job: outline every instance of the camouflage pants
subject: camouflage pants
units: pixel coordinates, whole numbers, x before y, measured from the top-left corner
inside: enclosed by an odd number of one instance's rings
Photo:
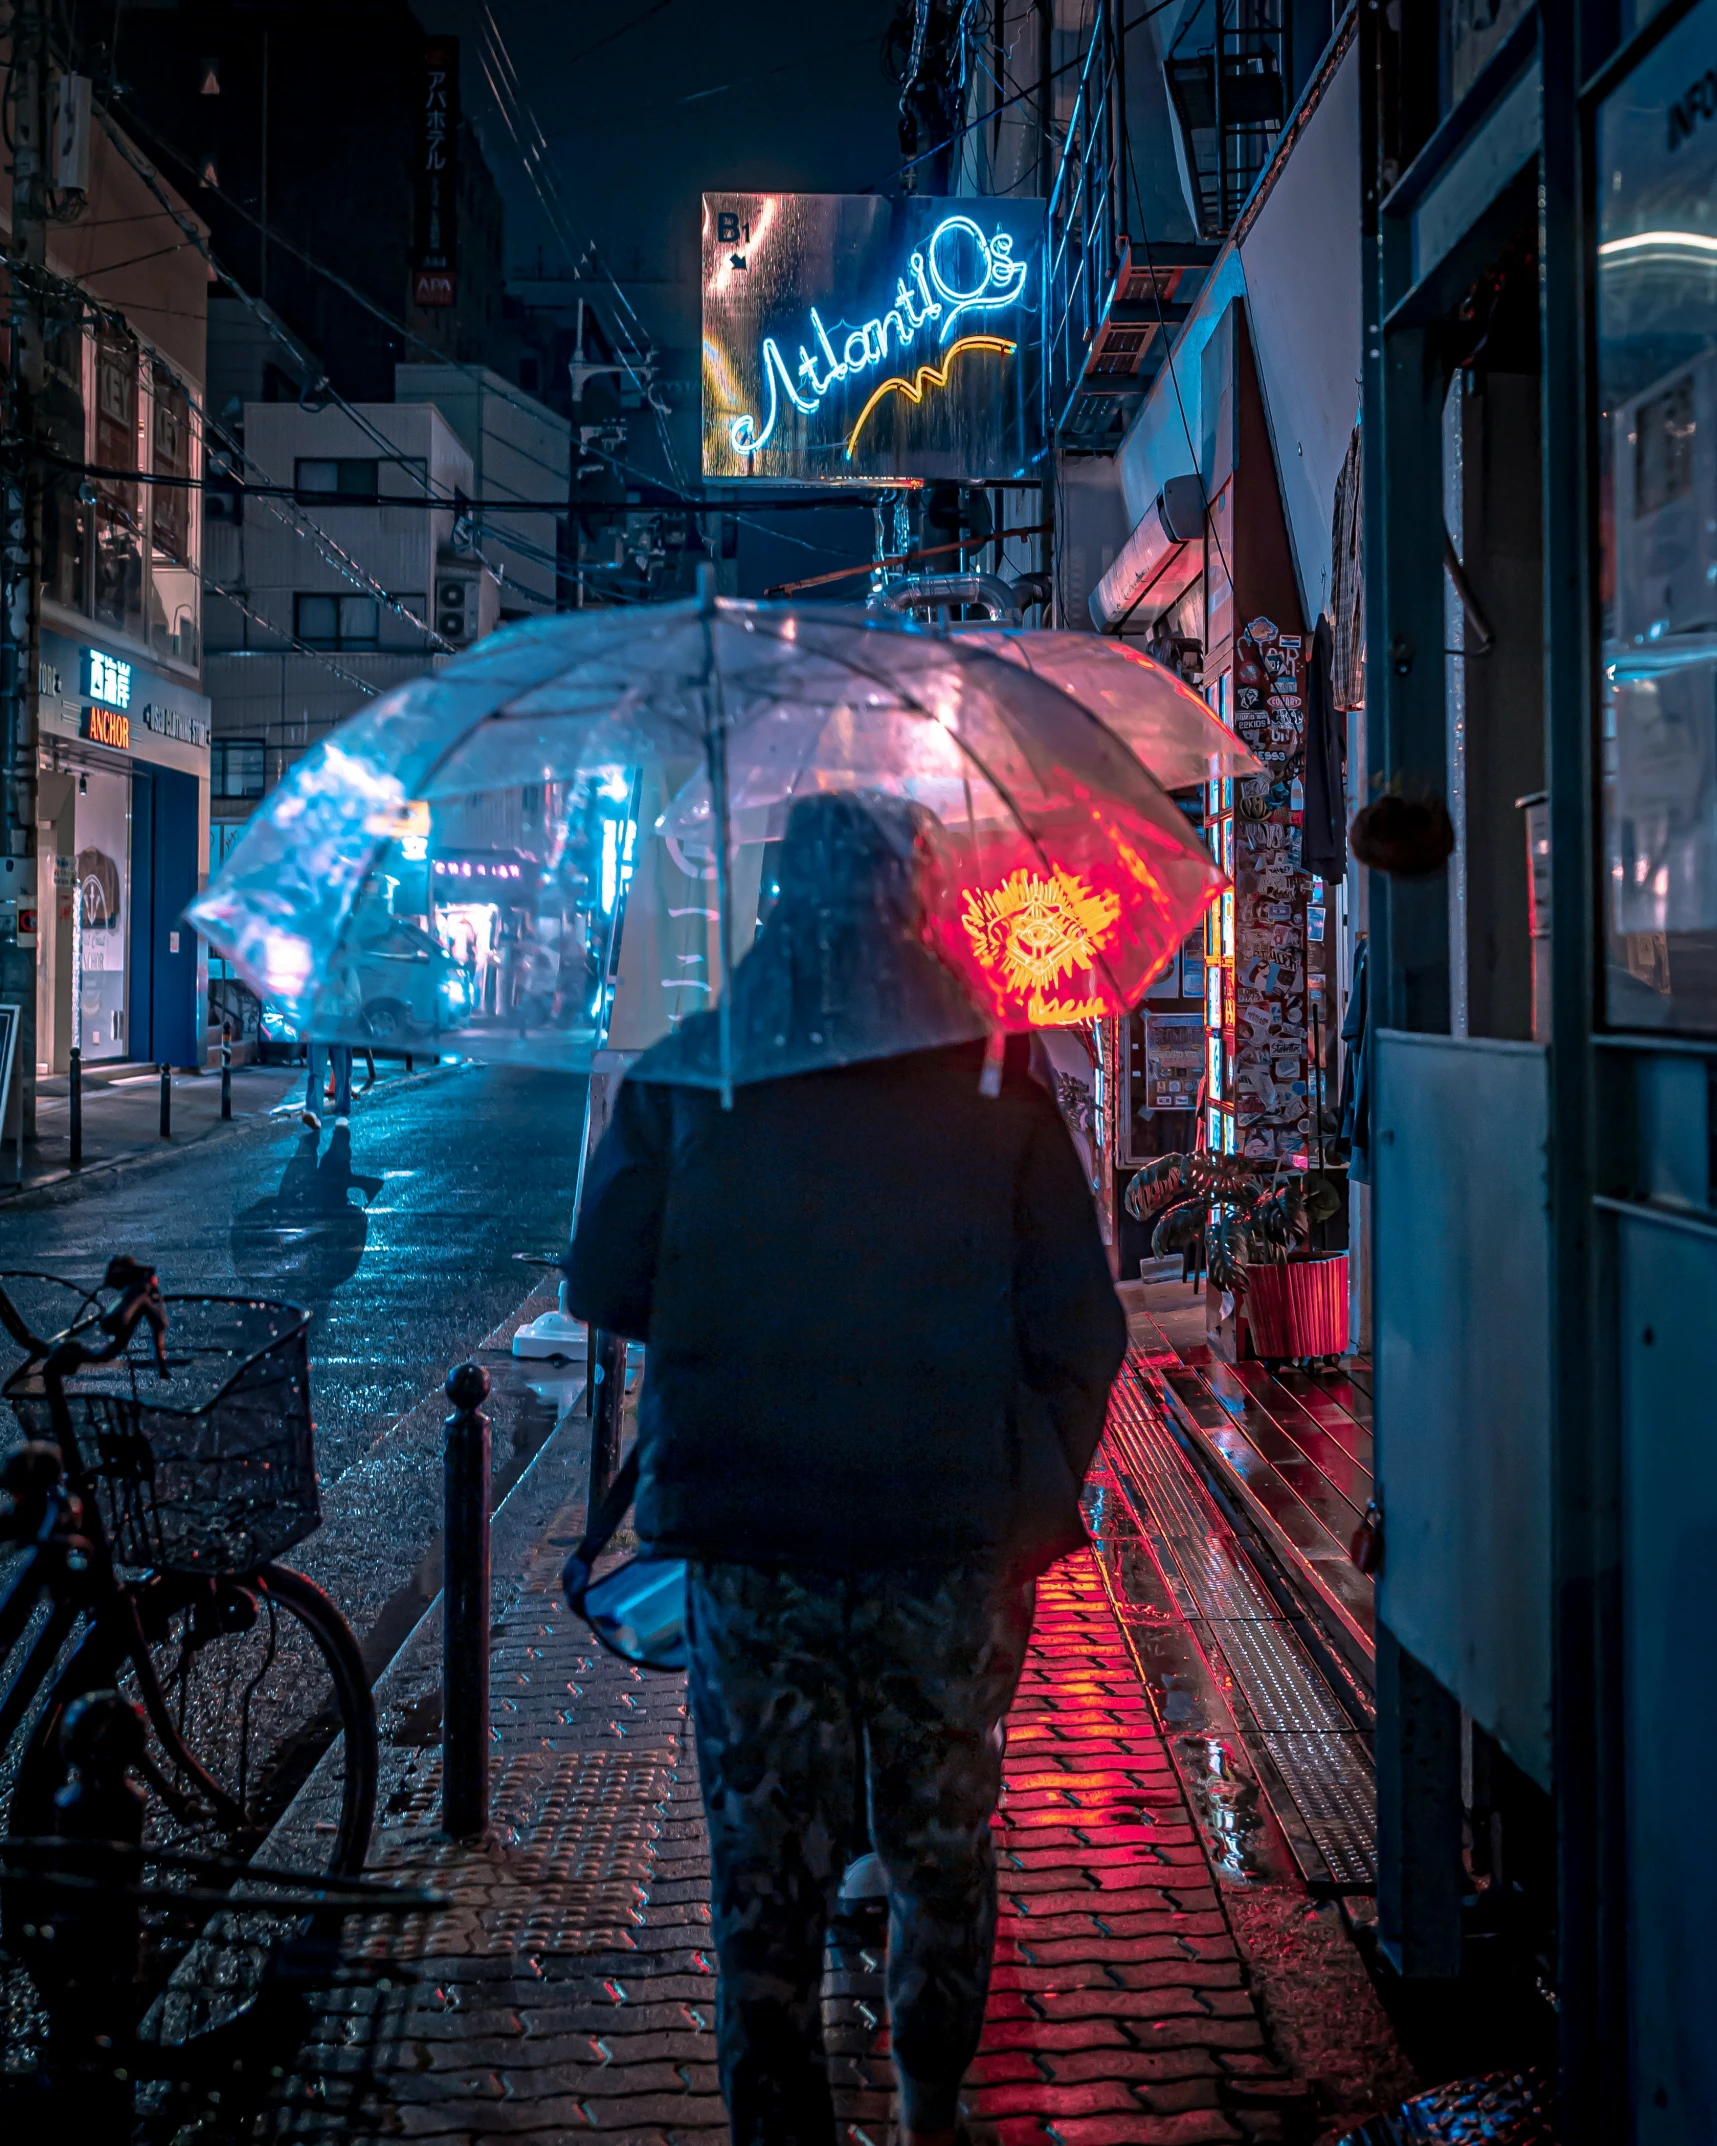
[[[829,2146],[835,2135],[819,2008],[825,1933],[847,1861],[874,1846],[891,1889],[887,1989],[903,2121],[916,2130],[953,2124],[959,2085],[980,2038],[996,1923],[996,1885],[990,1821],[1002,1784],[999,1736],[1023,1663],[1035,1599],[1032,1583],[999,1584],[987,1565],[842,1576],[694,1563],[689,1591],[690,1695],[711,1848],[713,1933],[719,1962],[718,2039],[720,2070],[735,2146]]]

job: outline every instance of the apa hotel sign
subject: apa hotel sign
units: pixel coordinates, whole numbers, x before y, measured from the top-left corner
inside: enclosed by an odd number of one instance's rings
[[[1004,199],[719,193],[703,196],[703,469],[706,477],[836,481],[983,481],[1027,474],[1037,449],[1043,206]]]

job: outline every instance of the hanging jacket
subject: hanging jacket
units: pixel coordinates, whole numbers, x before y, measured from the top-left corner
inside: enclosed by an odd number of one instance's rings
[[[1302,868],[1334,886],[1345,878],[1348,857],[1345,800],[1345,722],[1334,702],[1331,687],[1332,630],[1327,616],[1320,615],[1315,629],[1306,680],[1304,806],[1302,840]]]

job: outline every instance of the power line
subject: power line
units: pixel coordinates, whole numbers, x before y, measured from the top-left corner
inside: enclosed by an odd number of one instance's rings
[[[1005,99],[931,147],[899,165],[864,191],[875,193],[992,121],[1003,111],[1026,99],[1040,96],[1048,84],[1071,72],[1082,70],[1089,54],[1081,54],[1050,71],[1037,82]],[[1122,24],[1119,33],[1122,38],[1171,6],[1179,0],[1154,0],[1152,4]]]
[[[275,338],[293,355],[302,372],[318,371],[315,391],[325,393],[351,422],[390,457],[398,456],[398,443],[388,438],[363,411],[334,390],[317,362],[259,300],[255,299],[218,263],[201,232],[188,216],[181,215],[167,196],[158,177],[135,153],[104,109],[97,107],[105,131],[198,252]],[[332,537],[306,516],[299,517],[316,535],[320,546],[331,546],[338,558],[323,556],[448,653],[454,649],[427,621],[418,618],[341,549]],[[559,556],[511,531],[495,538],[520,557],[560,570]],[[406,468],[434,506],[458,514],[457,495],[435,493],[427,477],[408,462]],[[249,460],[228,436],[221,435],[230,450]],[[200,403],[209,429],[216,429]],[[564,506],[557,502],[553,512],[565,512]]]

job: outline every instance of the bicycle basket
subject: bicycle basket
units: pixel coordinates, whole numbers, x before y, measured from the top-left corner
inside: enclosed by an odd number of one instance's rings
[[[117,1561],[125,1566],[194,1573],[248,1572],[306,1538],[320,1523],[309,1378],[308,1313],[287,1304],[234,1298],[169,1295],[167,1348],[170,1382],[157,1379],[145,1328],[124,1358],[80,1371],[67,1381],[66,1398],[84,1477],[95,1489]],[[25,1365],[9,1379],[3,1391],[27,1436],[56,1437],[39,1365]]]

